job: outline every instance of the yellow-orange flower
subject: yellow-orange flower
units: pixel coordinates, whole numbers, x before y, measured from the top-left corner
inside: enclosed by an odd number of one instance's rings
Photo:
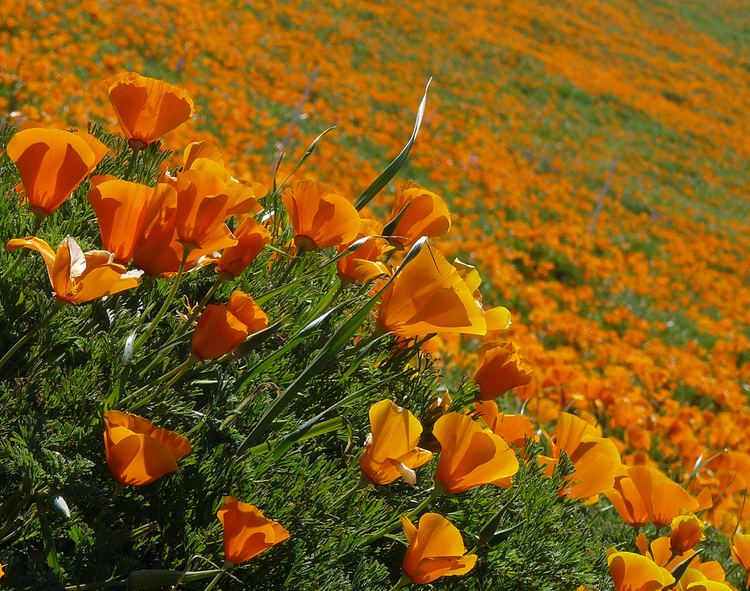
[[[660,526],[669,525],[675,517],[681,513],[689,511],[695,511],[700,503],[686,491],[683,487],[669,478],[655,467],[644,465],[637,465],[627,468],[627,476],[619,476],[615,487],[607,492],[607,496],[623,519],[627,522],[631,519],[642,520],[643,511],[647,515],[649,520]]]
[[[382,234],[383,225],[375,220],[367,219],[362,219],[356,239],[370,237],[353,252],[342,258],[337,262],[337,270],[340,277],[346,281],[365,283],[389,272],[385,264],[377,260],[383,255],[388,246],[384,239],[375,237]],[[347,248],[341,245],[338,252],[342,252]]]
[[[673,519],[671,525],[670,547],[673,553],[680,555],[691,549],[702,540],[706,538],[703,534],[704,526],[703,522],[693,514],[679,515]]]
[[[441,445],[441,449],[435,479],[446,492],[453,494],[464,492],[476,486],[491,484],[507,488],[512,484],[512,476],[517,473],[519,466],[515,453],[502,438],[472,419],[469,415],[450,412],[438,419],[432,431]]]
[[[217,266],[219,271],[233,278],[239,276],[256,258],[270,240],[270,233],[266,228],[251,217],[242,222],[234,233],[238,241],[236,245],[228,247],[224,250]]]
[[[546,474],[550,476],[563,450],[575,468],[560,493],[576,499],[583,499],[602,493],[613,486],[615,478],[622,470],[620,457],[616,447],[609,439],[601,437],[599,431],[585,421],[571,414],[559,412],[555,432],[555,442],[552,447],[551,456],[538,455],[538,459],[546,468]]]
[[[42,239],[35,237],[12,239],[6,245],[6,250],[12,251],[22,247],[37,251],[44,260],[55,297],[62,302],[73,304],[83,303],[138,286],[140,282],[140,271],[129,271],[122,265],[112,262],[112,254],[106,251],[93,251],[83,252],[73,238],[68,236],[60,244],[56,252]]]
[[[147,205],[154,188],[141,184],[115,179],[96,183],[89,192],[88,199],[97,215],[103,244],[107,250],[113,253],[115,261],[125,264],[132,259],[138,236],[145,219]]]
[[[269,548],[286,540],[290,535],[288,531],[278,523],[268,519],[253,505],[241,502],[231,496],[225,496],[222,508],[217,512],[217,516],[223,527],[224,533],[224,550],[226,559],[233,564],[238,564],[249,560]]]
[[[360,228],[360,217],[354,206],[345,198],[329,190],[318,182],[302,180],[294,183],[290,192],[285,193],[282,199],[293,226],[295,244],[298,249],[307,251],[325,247],[351,243],[355,239]]]
[[[736,534],[732,539],[732,544],[731,548],[732,552],[732,556],[737,563],[740,564],[747,574],[747,582],[750,583],[750,534]]]
[[[392,241],[402,246],[414,241],[422,236],[434,237],[447,233],[451,226],[451,218],[450,213],[443,199],[436,194],[422,187],[413,181],[409,181],[399,187],[397,191],[391,217],[394,221],[398,217],[398,221],[392,231]]]
[[[7,153],[15,163],[22,181],[26,196],[35,215],[41,217],[48,215],[62,205],[75,189],[89,174],[103,157],[107,150],[99,141],[89,135],[78,134],[62,130],[40,127],[35,127],[18,131],[7,144]]]
[[[157,427],[145,419],[139,416],[111,409],[104,414],[105,429],[104,436],[105,453],[108,466],[117,481],[124,485],[143,486],[177,470],[177,461],[189,454],[193,450],[190,442],[184,437],[171,431]]]
[[[432,452],[417,447],[422,431],[422,427],[419,421],[411,412],[398,406],[390,400],[383,400],[372,405],[369,412],[371,433],[360,460],[361,469],[370,481],[383,485],[388,484],[402,477],[413,486],[416,482],[415,469],[429,462],[432,458]]]
[[[526,438],[532,439],[536,438],[534,426],[531,421],[527,416],[517,414],[515,415],[500,413],[497,404],[491,400],[489,401],[480,401],[475,403],[475,415],[482,418],[494,433],[500,436],[508,443],[522,448],[525,442]]]
[[[532,369],[521,356],[515,343],[510,342],[501,344],[493,343],[488,343],[480,347],[478,351],[478,367],[474,376],[474,380],[480,387],[479,400],[490,400],[498,397],[516,387],[527,385],[531,382]]]
[[[134,140],[147,144],[151,144],[189,119],[194,113],[193,101],[185,90],[157,79],[145,77],[133,72],[124,72],[107,80],[108,94],[124,135],[130,140]]]
[[[401,518],[402,526],[409,545],[403,561],[403,571],[413,584],[428,584],[443,576],[453,576],[465,574],[475,566],[478,556],[472,554],[468,556],[460,531],[449,521],[438,513],[424,513],[416,528],[405,514]]]
[[[404,268],[383,294],[379,310],[378,322],[386,330],[403,337],[424,336],[430,333],[459,333],[481,335],[486,333],[487,327],[483,313],[466,284],[455,269],[438,250],[425,246]]]
[[[234,291],[227,304],[208,305],[199,319],[192,338],[192,353],[198,360],[214,359],[232,351],[244,341],[248,335],[268,327],[268,319],[266,315],[250,296],[240,291]]]
[[[610,573],[614,582],[616,591],[661,591],[664,587],[673,583],[674,579],[669,571],[659,566],[647,557],[629,552],[612,552],[608,557],[608,562]]]

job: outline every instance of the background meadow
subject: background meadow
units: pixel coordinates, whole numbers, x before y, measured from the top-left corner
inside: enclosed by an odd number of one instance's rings
[[[183,147],[196,139],[213,142],[236,177],[249,177],[270,188],[280,154],[279,178],[291,172],[313,138],[332,125],[296,177],[326,182],[353,201],[406,144],[427,79],[432,78],[422,127],[407,163],[367,209],[385,220],[398,184],[413,179],[446,199],[454,228],[436,242],[445,255],[478,267],[484,307],[506,306],[513,324],[502,338],[515,341],[534,370],[532,383],[502,398],[500,407],[523,412],[551,434],[561,409],[602,427],[626,465],[653,463],[692,493],[711,495],[703,560],[719,560],[738,589],[746,577],[730,556],[728,536],[750,529],[746,492],[750,482],[750,267],[749,263],[750,12],[743,1],[575,2],[378,3],[320,2],[100,2],[8,2],[0,5],[0,106],[6,145],[13,128],[27,121],[82,128],[90,121],[115,155],[111,172],[125,174],[128,162],[103,80],[126,70],[185,87],[195,101],[196,116],[163,138],[167,165],[178,166]],[[220,589],[390,589],[397,580],[406,542],[397,529],[363,547],[358,543],[425,499],[429,477],[420,475],[419,490],[404,484],[351,491],[359,479],[358,458],[367,434],[369,404],[388,397],[426,418],[438,393],[450,392],[459,408],[476,394],[471,378],[480,339],[446,334],[429,342],[430,356],[346,347],[274,426],[272,442],[278,442],[347,394],[358,393],[310,437],[281,454],[260,448],[239,464],[235,452],[274,397],[325,347],[327,337],[366,301],[367,292],[345,291],[341,315],[248,380],[247,373],[330,305],[333,269],[263,305],[270,320],[283,326],[239,358],[194,372],[136,411],[173,430],[199,435],[198,453],[187,457],[168,481],[133,490],[116,486],[103,461],[101,411],[120,383],[138,388],[184,361],[184,343],[128,382],[115,379],[123,341],[137,323],[138,301],[125,295],[114,309],[99,303],[66,310],[3,377],[0,393],[0,558],[9,588],[52,589],[80,583],[120,580],[139,569],[211,569],[197,554],[221,565],[221,526],[214,517],[222,496],[239,491],[292,532],[291,539],[221,580]],[[459,523],[468,547],[495,511],[504,510],[497,537],[470,576],[439,580],[436,589],[613,589],[604,554],[609,545],[634,552],[633,534],[605,499],[591,507],[557,495],[565,470],[548,480],[532,462],[522,467],[511,490],[479,488],[463,496],[439,498],[431,508]],[[9,349],[49,304],[43,266],[35,254],[24,257],[14,280],[1,283],[0,351]],[[82,189],[49,220],[42,235],[53,246],[70,233],[88,249],[98,247],[98,226]],[[234,287],[255,295],[271,293],[303,272],[267,250]],[[24,235],[32,220],[18,202],[15,168],[5,156],[0,162],[0,240]],[[210,289],[214,277],[205,271],[186,282],[177,303],[194,304]],[[150,346],[154,356],[182,320],[173,312]],[[243,412],[228,429],[198,416],[227,417],[242,402]],[[160,157],[145,153],[137,171],[146,182]],[[73,515],[64,519],[48,502],[59,491]],[[146,293],[158,301],[169,288],[155,282]],[[542,452],[543,440],[527,443],[530,456]],[[233,288],[222,286],[215,297],[225,302]],[[4,269],[16,256],[2,252]]]

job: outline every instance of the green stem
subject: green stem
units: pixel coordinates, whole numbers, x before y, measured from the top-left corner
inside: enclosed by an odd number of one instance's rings
[[[209,591],[213,590],[215,586],[216,586],[223,575],[225,571],[221,570],[211,581],[205,589],[204,591]]]
[[[1,279],[4,280],[13,275],[23,257],[29,252],[25,248],[18,252],[16,257],[9,267],[2,273]],[[31,231],[30,235],[35,237],[45,217],[43,216],[36,216]]]
[[[60,303],[56,302],[54,308],[35,326],[15,343],[5,354],[0,360],[0,370],[13,357],[15,353],[44,327],[48,324],[51,319],[59,312],[62,307]]]
[[[182,277],[190,251],[188,248],[184,248],[182,260],[172,286],[163,304],[146,330],[136,341],[134,345],[134,356],[136,350],[146,341],[163,317],[174,299]]]
[[[407,575],[403,574],[397,582],[391,589],[390,591],[397,591],[402,588],[411,583]]]
[[[368,545],[384,536],[392,531],[397,529],[401,523],[400,516],[398,519],[363,539],[356,547],[359,548],[363,546]],[[416,507],[405,514],[407,517],[412,518],[428,507],[430,503],[436,499],[440,493],[437,488],[433,488],[428,496]]]
[[[226,277],[221,274],[217,274],[217,278],[212,286],[200,301],[190,314],[184,323],[180,333],[176,336],[181,336],[182,332],[191,326],[192,322],[198,317],[215,293]]]
[[[130,410],[135,410],[151,402],[156,395],[163,391],[167,390],[189,370],[197,360],[193,357],[189,357],[186,361],[151,384],[140,389],[124,399],[121,404],[122,405],[135,398],[141,393],[154,386],[153,392],[149,395],[144,397],[130,406]],[[154,387],[167,378],[169,381],[158,389]]]

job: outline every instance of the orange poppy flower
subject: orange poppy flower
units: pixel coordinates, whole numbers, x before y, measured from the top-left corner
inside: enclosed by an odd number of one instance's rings
[[[704,523],[697,517],[693,514],[676,516],[671,522],[670,548],[674,554],[680,555],[691,549],[706,537],[703,535],[704,527]]]
[[[290,537],[289,532],[278,523],[268,519],[253,505],[241,502],[231,496],[225,496],[222,508],[217,512],[217,516],[223,527],[224,533],[224,550],[226,559],[233,564],[239,564],[249,560],[271,547],[282,542]]]
[[[378,323],[386,330],[403,337],[424,336],[430,333],[458,333],[484,335],[487,329],[483,313],[466,284],[455,269],[438,250],[425,247],[408,263],[383,294],[379,310]]]
[[[158,183],[148,198],[143,224],[136,239],[133,255],[134,265],[148,274],[154,276],[177,273],[182,258],[182,247],[176,240],[176,226],[177,192],[173,187],[165,183]]]
[[[674,582],[674,578],[669,571],[659,566],[647,557],[629,552],[611,552],[607,559],[609,568],[615,587],[616,591],[659,591]]]
[[[419,421],[411,412],[398,406],[390,400],[383,400],[372,405],[369,411],[371,430],[364,452],[360,458],[360,465],[363,472],[371,482],[383,485],[388,484],[402,477],[411,485],[416,485],[415,469],[429,462],[432,458],[432,452],[417,447],[422,431],[422,427]]]
[[[468,415],[451,412],[437,419],[432,432],[441,445],[441,451],[434,480],[447,492],[453,494],[464,492],[476,486],[491,484],[505,488],[512,484],[512,476],[518,472],[519,466],[515,453],[502,438],[479,424]]]
[[[555,430],[555,438],[550,457],[541,455],[537,457],[539,462],[546,466],[545,474],[549,476],[559,460],[561,452],[565,452],[575,469],[560,493],[576,499],[584,499],[602,493],[613,486],[615,478],[622,470],[620,457],[616,447],[608,438],[602,438],[598,430],[585,421],[571,414],[560,412]]]
[[[618,477],[615,488],[607,492],[607,496],[623,519],[627,522],[636,515],[638,520],[642,520],[643,510],[647,515],[649,520],[660,526],[669,525],[675,517],[681,513],[698,509],[700,503],[686,491],[683,487],[669,478],[655,467],[644,465],[638,465],[627,468],[627,475]]]
[[[489,401],[480,401],[475,403],[475,415],[482,418],[494,433],[500,436],[508,443],[517,447],[523,448],[526,438],[532,439],[536,438],[534,426],[529,418],[523,415],[512,415],[499,412],[497,404],[491,400]]]
[[[6,250],[12,251],[22,247],[37,251],[44,260],[55,297],[59,301],[72,304],[83,303],[135,287],[140,284],[141,271],[129,271],[122,265],[112,262],[112,254],[106,251],[93,251],[83,252],[73,238],[67,236],[60,244],[56,252],[42,239],[35,237],[12,239],[6,245]]]
[[[109,98],[114,109],[124,135],[130,140],[134,140],[147,145],[154,142],[186,121],[194,114],[193,101],[184,89],[156,79],[145,77],[133,72],[125,72],[112,77],[106,81]]]
[[[436,194],[422,187],[413,181],[409,181],[399,187],[397,191],[391,217],[395,220],[398,216],[398,221],[392,231],[391,241],[403,247],[408,244],[423,236],[434,237],[447,233],[451,226],[451,218],[450,213],[443,199]]]
[[[308,251],[326,247],[350,243],[355,239],[360,228],[360,217],[358,212],[348,200],[314,181],[301,180],[294,183],[290,192],[285,193],[282,199],[293,226],[294,242],[298,249]]]
[[[229,277],[234,278],[240,275],[255,259],[269,241],[271,237],[269,231],[252,217],[248,217],[245,221],[240,224],[234,234],[238,241],[236,245],[228,247],[224,250],[217,266],[218,270]]]
[[[34,127],[17,132],[8,143],[6,151],[18,169],[26,196],[35,215],[40,218],[50,214],[63,204],[76,188],[92,171],[107,152],[106,146],[88,134],[83,135],[57,129]]]
[[[405,514],[400,518],[404,533],[409,543],[403,562],[403,571],[413,584],[428,584],[443,576],[455,576],[467,573],[475,566],[478,556],[473,554],[468,555],[460,531],[449,521],[438,513],[426,513],[421,516],[418,526],[416,528]]]
[[[192,353],[198,360],[214,359],[232,351],[244,341],[248,335],[268,327],[268,320],[266,315],[250,296],[240,291],[234,291],[227,304],[207,305],[197,323],[192,340]]]
[[[145,219],[147,206],[150,196],[154,192],[154,188],[142,184],[116,179],[96,183],[89,192],[88,198],[97,216],[104,247],[113,253],[115,261],[125,264],[132,259],[139,233]]]
[[[366,237],[370,237],[352,253],[338,260],[337,265],[337,271],[340,277],[346,281],[366,283],[382,275],[388,275],[388,269],[386,265],[378,260],[384,253],[388,247],[384,239],[374,237],[381,235],[383,227],[381,223],[370,219],[362,219],[359,230],[355,241]],[[341,245],[338,252],[343,252],[347,248]]]
[[[189,454],[193,450],[190,442],[184,437],[171,431],[157,427],[140,416],[111,409],[104,414],[105,430],[104,435],[105,453],[108,466],[117,481],[124,485],[143,486],[177,470],[177,461]]]
[[[732,551],[732,556],[737,563],[740,564],[747,574],[747,583],[750,583],[750,534],[735,534],[731,541],[732,543],[731,549]]]
[[[479,400],[489,400],[499,397],[514,388],[530,384],[533,370],[521,356],[515,343],[510,342],[501,344],[493,343],[486,343],[478,349],[478,367],[474,376],[474,380],[480,387]]]

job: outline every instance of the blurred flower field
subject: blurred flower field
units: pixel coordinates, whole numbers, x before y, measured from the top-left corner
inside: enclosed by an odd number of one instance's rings
[[[744,590],[750,567],[750,263],[750,139],[750,12],[743,1],[633,1],[432,3],[93,1],[0,4],[0,504],[0,589],[375,589]]]

